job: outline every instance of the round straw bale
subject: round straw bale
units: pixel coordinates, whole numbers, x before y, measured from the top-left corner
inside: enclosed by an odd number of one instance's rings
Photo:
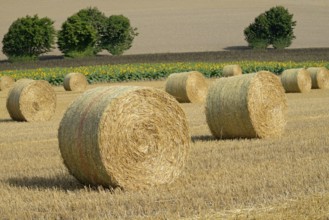
[[[329,72],[327,68],[323,67],[311,67],[306,70],[310,73],[312,81],[312,89],[328,89],[329,87]]]
[[[256,137],[263,138],[280,136],[283,132],[286,122],[285,118],[286,106],[286,100],[285,93],[279,78],[271,72],[265,71],[261,71],[256,73],[244,74],[240,76],[236,76],[217,79],[209,89],[206,104],[206,119],[211,132],[216,138],[252,138]]]
[[[226,65],[225,67],[224,65],[222,76],[225,77],[233,76],[238,75],[242,75],[242,70],[240,66],[238,65]]]
[[[47,81],[41,80],[21,79],[16,82],[13,87],[9,92],[6,105],[8,112],[13,120],[20,121],[45,121],[49,120],[53,117],[56,107],[56,95],[54,90],[51,86]]]
[[[281,77],[281,81],[284,88],[286,92],[291,93],[289,92],[298,93],[303,93],[308,92],[311,90],[312,82],[310,73],[304,68],[297,68],[293,69],[288,69],[282,72]]]
[[[206,97],[208,89],[208,85],[202,73],[195,71],[189,71],[191,72],[174,73],[170,74],[166,82],[165,89],[168,93],[176,98],[180,102],[203,103]]]
[[[87,80],[85,76],[86,75],[84,75],[80,73],[70,73],[65,76],[63,84],[65,90],[68,91],[84,91],[86,88],[88,84]]]
[[[64,163],[71,174],[84,184],[97,185],[108,187],[118,187],[129,190],[143,189],[161,184],[172,182],[180,173],[186,161],[190,145],[189,129],[184,111],[176,100],[165,92],[157,89],[133,86],[115,86],[111,87],[98,87],[85,92],[70,105],[63,117],[58,131],[59,147]]]
[[[11,76],[4,75],[0,77],[0,91],[2,91],[10,89],[13,85],[15,81],[14,80]]]

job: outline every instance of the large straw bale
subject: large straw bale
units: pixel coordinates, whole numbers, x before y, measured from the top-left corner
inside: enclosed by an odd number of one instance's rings
[[[47,81],[41,80],[21,79],[14,83],[13,88],[9,92],[6,105],[8,112],[13,120],[20,121],[45,121],[50,120],[53,116],[55,112],[56,106],[56,95],[54,90],[51,86]]]
[[[13,85],[15,81],[14,80],[11,76],[4,75],[0,77],[0,91],[2,91],[10,89]]]
[[[65,76],[63,84],[65,90],[68,91],[84,91],[86,88],[88,84],[88,82],[85,76],[81,73],[77,73],[73,72],[74,73],[70,73]]]
[[[323,67],[311,67],[306,70],[310,73],[312,81],[312,89],[328,89],[329,87],[329,72],[327,68]]]
[[[189,130],[185,113],[176,100],[165,92],[157,89],[132,86],[114,86],[112,87],[99,87],[86,91],[69,106],[60,124],[58,134],[60,151],[64,162],[70,173],[83,183],[93,185],[101,185],[107,187],[119,187],[129,190],[143,189],[165,183],[169,183],[177,178],[185,164],[190,146]]]
[[[286,124],[285,116],[286,108],[286,99],[284,90],[278,77],[272,73],[267,71],[261,71],[259,72],[218,79],[214,83],[209,89],[206,104],[206,113],[207,123],[212,134],[218,138],[252,138],[256,137],[263,138],[280,136],[283,132]]]
[[[228,65],[224,66],[222,74],[223,77],[227,77],[239,75],[242,75],[242,70],[240,66],[238,65]]]
[[[166,82],[165,88],[166,92],[167,92],[173,96],[180,102],[203,103],[207,95],[208,85],[202,73],[195,71],[188,72],[176,73],[170,74]]]
[[[294,69],[288,69],[282,72],[281,75],[281,81],[284,88],[287,93],[303,93],[308,92],[311,90],[312,82],[310,73],[304,68],[296,68]]]

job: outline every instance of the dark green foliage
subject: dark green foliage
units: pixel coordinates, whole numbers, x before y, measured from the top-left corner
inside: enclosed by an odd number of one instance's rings
[[[252,48],[259,49],[264,49],[268,47],[270,43],[269,37],[269,23],[267,19],[266,18],[265,14],[262,14],[255,18],[255,22],[249,25],[244,31],[245,38],[246,40]]]
[[[292,42],[292,40],[294,37],[293,38],[289,37],[280,37],[282,38],[277,38],[272,41],[272,44],[275,49],[283,49],[290,46]]]
[[[272,44],[274,48],[280,49],[291,46],[292,40],[296,38],[295,37],[293,31],[293,30],[296,25],[296,21],[292,21],[293,15],[288,12],[288,10],[281,6],[277,6],[272,8],[268,11],[265,13],[268,21],[270,25],[269,28],[270,36],[269,34],[270,39],[270,43]]]
[[[137,30],[137,28],[135,28],[131,27],[130,22],[128,18],[122,15],[112,15],[107,19],[105,32],[102,38],[102,42],[103,48],[107,50],[113,55],[121,55],[123,52],[131,47],[134,37],[138,35]]]
[[[96,54],[100,51],[99,42],[100,37],[98,33],[98,25],[97,27],[98,22],[92,22],[91,14],[88,14],[88,8],[73,15],[66,20],[62,25],[61,29],[58,33],[58,41],[57,43],[60,50],[65,56],[72,57],[77,57],[92,56]]]
[[[83,56],[90,56],[95,54],[93,48],[97,40],[97,31],[90,23],[83,21],[79,16],[75,15],[67,19],[62,25],[62,29],[58,33],[58,46],[61,52],[66,56],[72,57]]]
[[[107,50],[114,55],[119,55],[132,46],[132,42],[135,36],[137,36],[136,29],[131,27],[129,19],[122,15],[116,16],[111,16],[108,18],[96,8],[87,8],[81,10],[67,19],[67,21],[63,23],[62,28],[58,34],[58,42],[59,48],[66,56],[73,57],[79,57],[95,55],[103,49]]]
[[[292,21],[293,15],[288,12],[288,10],[281,6],[276,6],[256,17],[254,23],[250,24],[244,31],[245,39],[252,48],[260,48],[264,49],[271,45],[276,49],[282,49],[290,46],[294,37],[293,30],[296,25],[296,21]]]
[[[76,15],[83,19],[81,20],[90,24],[95,28],[96,32],[96,41],[93,47],[94,53],[95,54],[96,54],[102,50],[101,41],[103,35],[105,34],[106,28],[105,28],[107,20],[107,17],[95,7],[94,8],[88,7],[90,8],[83,9],[79,11]]]
[[[2,51],[9,59],[13,61],[28,60],[33,60],[37,58],[41,54],[49,52],[53,47],[55,40],[55,34],[56,32],[53,26],[53,21],[46,17],[40,18],[36,15],[32,16],[28,16],[20,18],[13,22],[8,31],[4,36],[3,41],[2,40],[3,46]]]

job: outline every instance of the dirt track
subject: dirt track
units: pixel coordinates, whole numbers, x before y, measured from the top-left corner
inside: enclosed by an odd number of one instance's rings
[[[233,1],[225,0],[218,1],[210,0],[186,0],[176,1],[172,0],[162,1],[142,0],[138,1],[128,0],[122,1],[116,0],[110,1],[96,0],[91,3],[83,0],[68,1],[62,0],[53,1],[33,0],[26,1],[20,0],[2,0],[0,10],[1,17],[0,22],[0,39],[7,32],[10,25],[16,18],[37,14],[41,16],[47,16],[55,21],[55,26],[58,30],[66,18],[81,9],[90,6],[96,6],[107,15],[122,14],[128,17],[131,21],[133,26],[138,28],[139,35],[135,40],[133,46],[126,54],[170,53],[181,52],[212,51],[229,50],[247,46],[243,33],[243,29],[252,22],[254,18],[271,7],[278,5],[282,5],[287,8],[297,22],[295,33],[297,37],[290,48],[329,47],[329,31],[328,27],[329,15],[327,11],[329,4],[329,0],[317,0],[313,1],[303,0],[297,1],[289,0],[269,1],[255,0],[237,0]],[[50,55],[59,54],[59,50],[54,50]],[[0,52],[0,59],[6,59],[4,55]]]

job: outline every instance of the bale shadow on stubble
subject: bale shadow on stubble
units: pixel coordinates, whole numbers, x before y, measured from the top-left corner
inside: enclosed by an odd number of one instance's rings
[[[7,184],[14,187],[20,187],[18,188],[25,187],[31,189],[57,189],[67,191],[71,191],[80,190],[84,188],[85,188],[85,186],[72,177],[67,175],[58,175],[54,177],[16,177],[8,178],[6,181]]]
[[[192,136],[191,139],[193,143],[199,141],[214,141],[219,140],[214,137],[215,136],[209,135],[194,135],[196,136]]]
[[[196,135],[191,137],[191,140],[193,143],[199,141],[203,142],[206,141],[227,141],[244,140],[252,140],[259,139],[256,137],[246,137],[242,138],[236,137],[223,137],[219,138],[211,135]]]
[[[14,122],[14,120],[10,118],[6,118],[8,119],[0,119],[0,123],[5,123]]]

